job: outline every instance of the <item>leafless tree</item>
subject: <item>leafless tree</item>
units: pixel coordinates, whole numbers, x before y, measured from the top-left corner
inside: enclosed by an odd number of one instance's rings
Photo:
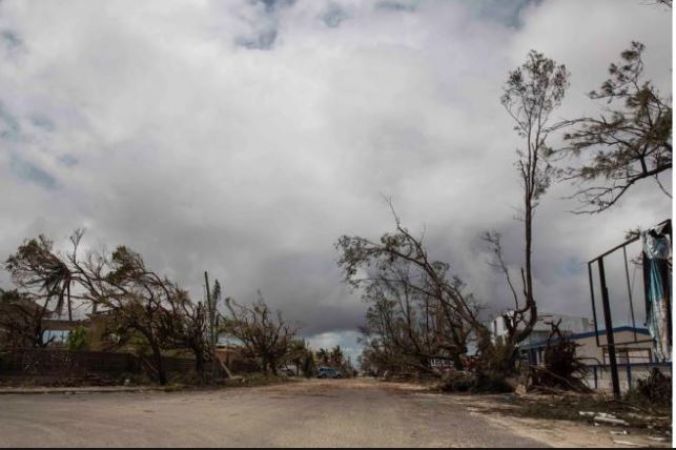
[[[226,306],[230,313],[230,317],[224,317],[222,332],[235,338],[242,344],[244,350],[243,355],[258,361],[261,368],[264,372],[277,375],[277,369],[290,355],[297,331],[297,328],[284,321],[281,312],[274,313],[265,302],[259,291],[259,299],[251,305],[241,305],[230,298],[226,298]]]

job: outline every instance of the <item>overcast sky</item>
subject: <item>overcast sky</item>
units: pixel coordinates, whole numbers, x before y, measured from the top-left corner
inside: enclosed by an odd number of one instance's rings
[[[513,220],[521,195],[514,163],[519,139],[498,99],[508,71],[521,64],[532,47],[567,66],[572,75],[569,91],[554,119],[576,117],[599,107],[585,96],[607,78],[607,68],[634,39],[645,43],[646,72],[664,95],[671,95],[671,19],[669,11],[648,0],[524,0],[372,1],[348,0],[48,1],[2,0],[0,4],[0,252],[3,260],[25,239],[43,232],[62,246],[72,229],[85,226],[89,248],[126,244],[142,253],[151,267],[174,278],[201,299],[203,270],[222,281],[225,293],[243,302],[254,300],[258,289],[286,318],[304,325],[303,333],[316,346],[344,345],[356,356],[355,329],[363,320],[365,305],[341,283],[333,244],[342,233],[375,238],[394,226],[383,196],[391,196],[406,227],[422,233],[435,257],[450,262],[480,300],[497,310],[508,304],[504,281],[486,263],[489,255],[478,236],[489,228],[504,234],[507,261],[516,270],[521,263],[521,224]],[[650,226],[672,215],[670,200],[650,181],[641,184],[614,209],[598,216],[573,215],[570,185],[557,185],[543,198],[535,223],[536,297],[543,311],[590,316],[586,261],[623,240],[626,229]],[[0,285],[9,286],[8,274],[0,272]],[[663,180],[671,187],[671,173]]]

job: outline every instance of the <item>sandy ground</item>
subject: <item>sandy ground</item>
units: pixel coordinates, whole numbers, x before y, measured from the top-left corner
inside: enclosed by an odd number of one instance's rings
[[[581,422],[574,422],[563,420],[552,420],[518,417],[507,414],[495,413],[490,410],[505,408],[503,403],[495,401],[491,396],[452,396],[445,402],[456,407],[464,406],[472,416],[480,416],[495,424],[501,425],[518,435],[547,443],[550,447],[561,448],[627,448],[642,447],[671,448],[671,442],[661,442],[666,438],[660,437],[658,441],[651,439],[652,433],[648,430],[632,430],[627,434],[620,434],[626,430],[622,427],[600,426],[594,426]]]
[[[546,423],[535,429],[524,419],[475,412],[468,404],[469,398],[429,393],[410,385],[359,380],[313,380],[259,388],[236,388],[196,392],[175,392],[6,395],[0,396],[0,447],[61,446],[120,446],[319,447],[540,447],[550,445],[613,446],[609,436],[583,424],[563,424],[557,429]]]

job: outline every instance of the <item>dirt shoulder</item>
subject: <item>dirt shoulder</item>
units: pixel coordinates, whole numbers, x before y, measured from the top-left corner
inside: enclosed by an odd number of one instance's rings
[[[562,402],[554,398],[531,396],[520,397],[513,395],[450,395],[455,403],[463,405],[470,414],[487,418],[491,422],[505,426],[519,435],[545,442],[552,447],[614,447],[619,448],[646,447],[669,448],[672,440],[669,431],[633,426],[611,426],[593,423],[592,417],[581,415],[571,402]],[[585,411],[589,412],[591,402],[582,402]],[[574,413],[574,420],[558,419],[553,417],[573,417]],[[549,407],[549,412],[542,412]],[[597,408],[596,412],[603,411]]]
[[[258,387],[233,387],[221,389],[171,392],[126,392],[38,395],[3,395],[0,399],[0,447],[68,446],[73,447],[165,447],[514,447],[579,447],[669,446],[665,443],[651,441],[648,434],[611,435],[617,429],[609,427],[594,427],[582,422],[527,418],[514,415],[520,401],[504,396],[450,395],[430,391],[428,387],[404,383],[385,383],[369,379],[346,380],[309,380]]]

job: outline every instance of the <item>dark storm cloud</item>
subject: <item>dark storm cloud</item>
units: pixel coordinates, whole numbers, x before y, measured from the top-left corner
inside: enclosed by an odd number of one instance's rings
[[[304,335],[317,345],[345,345],[356,356],[356,327],[362,323],[365,304],[342,283],[333,242],[344,233],[376,238],[394,226],[382,195],[391,196],[404,223],[415,233],[424,233],[435,258],[445,259],[492,312],[510,305],[503,278],[487,264],[489,255],[479,236],[489,229],[503,233],[507,263],[516,274],[522,262],[521,225],[513,220],[521,193],[513,164],[519,141],[498,99],[506,75],[534,47],[568,66],[574,77],[557,119],[592,111],[597,106],[584,95],[605,79],[608,65],[633,38],[646,43],[646,70],[664,94],[671,93],[669,13],[635,1],[453,1],[387,2],[350,0],[277,2],[154,2],[110,1],[104,10],[90,1],[0,3],[0,30],[13,30],[0,36],[0,134],[4,144],[0,151],[0,254],[7,256],[26,238],[44,232],[63,248],[72,229],[85,226],[87,248],[126,244],[142,253],[153,268],[179,281],[201,299],[204,270],[222,282],[225,294],[241,301],[255,300],[257,289],[290,320],[304,324]],[[646,181],[614,210],[597,217],[571,215],[570,185],[554,185],[537,210],[535,247],[536,292],[543,311],[590,315],[585,261],[622,240],[627,229],[650,226],[669,215],[670,200]],[[8,284],[7,273],[0,273],[0,283]]]

